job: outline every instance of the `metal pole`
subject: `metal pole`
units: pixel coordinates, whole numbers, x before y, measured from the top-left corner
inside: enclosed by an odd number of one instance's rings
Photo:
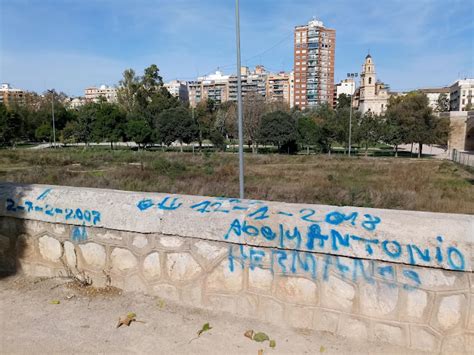
[[[54,108],[54,95],[53,91],[51,91],[52,97],[52,117],[53,135],[53,146],[55,149],[56,145],[55,129],[55,125]]]
[[[244,166],[243,143],[243,128],[242,105],[241,75],[241,65],[240,42],[240,29],[239,6],[239,0],[236,0],[235,6],[236,6],[235,12],[236,20],[236,39],[237,61],[237,103],[238,123],[239,145],[239,194],[241,199],[244,199]]]
[[[350,158],[351,154],[351,139],[352,121],[352,108],[353,102],[352,104],[353,97],[353,93],[351,96],[350,107],[350,111],[349,128],[349,133],[348,148],[349,150],[348,155]]]

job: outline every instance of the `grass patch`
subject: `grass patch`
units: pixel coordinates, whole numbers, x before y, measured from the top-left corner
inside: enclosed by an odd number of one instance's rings
[[[441,212],[468,213],[472,214],[474,210],[474,172],[451,162],[432,159],[376,158],[355,157],[351,159],[338,155],[297,155],[293,156],[270,154],[254,155],[246,153],[245,160],[246,196],[249,198],[304,203],[313,203]],[[106,188],[137,191],[150,191],[199,195],[237,197],[238,193],[238,155],[231,153],[188,153],[149,151],[68,148],[53,150],[0,150],[0,178],[4,181],[24,183],[37,183]]]

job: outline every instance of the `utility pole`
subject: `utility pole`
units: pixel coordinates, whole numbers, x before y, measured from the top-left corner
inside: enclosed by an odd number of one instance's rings
[[[351,142],[352,124],[352,112],[353,98],[353,94],[351,95],[350,108],[349,126],[349,130],[348,147],[348,155],[350,158],[351,154]]]
[[[243,143],[243,128],[242,105],[242,99],[241,76],[241,65],[240,42],[240,28],[239,5],[239,0],[236,0],[235,6],[236,6],[235,12],[236,22],[236,35],[237,69],[237,101],[238,123],[239,145],[239,195],[241,199],[245,199],[244,190],[244,166]]]
[[[53,147],[56,148],[56,142],[55,129],[55,125],[54,108],[54,90],[48,90],[49,93],[51,93],[52,99],[51,98],[52,108],[52,119],[53,137]]]

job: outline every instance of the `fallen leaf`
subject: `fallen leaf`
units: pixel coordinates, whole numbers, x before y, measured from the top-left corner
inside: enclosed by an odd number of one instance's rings
[[[270,339],[269,338],[268,335],[262,332],[258,332],[260,333],[256,333],[253,337],[253,340],[257,342],[263,342]]]
[[[252,330],[247,330],[244,334],[244,336],[252,340],[253,339],[254,331]]]
[[[263,349],[259,349],[258,351],[258,355],[263,355],[264,354],[264,350]]]
[[[159,300],[158,300],[157,304],[159,308],[163,308],[165,305],[165,301],[161,299]]]
[[[270,344],[268,345],[272,348],[275,348],[276,346],[276,341],[274,340],[270,340]]]
[[[53,304],[57,304],[55,305],[60,304],[60,301],[58,300],[51,300],[50,303]]]
[[[324,346],[321,345],[320,348],[320,350],[319,350],[321,353],[325,351],[326,350]]]
[[[132,312],[129,312],[126,316],[122,317],[119,317],[119,319],[118,323],[116,327],[118,328],[123,325],[130,326],[131,322],[136,321],[136,314]]]
[[[213,328],[211,327],[210,327],[209,323],[205,323],[202,328],[202,329],[199,330],[197,334],[198,336],[198,337],[203,333]]]

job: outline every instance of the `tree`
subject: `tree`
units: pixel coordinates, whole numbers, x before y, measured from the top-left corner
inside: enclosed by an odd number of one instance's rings
[[[126,135],[128,139],[134,142],[138,145],[139,149],[144,147],[152,141],[152,130],[147,121],[139,117],[135,116],[130,116],[126,126]]]
[[[437,102],[436,111],[441,112],[448,112],[450,108],[450,104],[448,95],[445,93],[441,93],[438,97]]]
[[[260,94],[253,92],[249,92],[243,99],[243,105],[242,110],[243,118],[243,127],[244,139],[251,145],[252,149],[252,153],[258,153],[258,139],[259,131],[262,121],[264,115],[266,111],[265,102],[264,98]],[[274,111],[277,112],[284,112],[282,111]]]
[[[337,102],[337,106],[335,107],[339,108],[350,107],[351,103],[351,95],[347,95],[343,93],[338,97]]]
[[[361,116],[361,117],[354,127],[354,140],[365,146],[365,156],[369,155],[368,154],[368,147],[374,145],[380,141],[383,135],[382,132],[384,122],[382,121],[380,117],[376,115],[371,112],[367,112]]]
[[[322,138],[322,130],[320,126],[316,122],[315,118],[308,115],[303,114],[297,119],[298,137],[298,141],[301,145],[306,146],[307,150],[307,154],[309,154],[309,146],[321,146]]]
[[[4,105],[0,103],[0,146],[5,146],[14,145],[19,138],[19,133],[20,123],[19,116],[16,112],[8,110]]]
[[[132,113],[137,110],[137,95],[139,88],[139,77],[137,77],[133,69],[126,69],[123,74],[123,79],[119,83],[119,87],[117,90],[117,99],[119,104],[126,113],[128,114]]]
[[[433,115],[432,110],[429,106],[429,101],[427,97],[424,93],[416,92],[411,92],[404,96],[390,101],[389,105],[387,109],[386,115],[390,116],[393,121],[398,123],[405,143],[417,143],[419,146],[418,153],[418,157],[422,157],[422,148],[423,144],[444,144],[447,140],[449,132],[449,119]]]
[[[116,104],[104,102],[100,102],[94,106],[96,110],[95,115],[96,117],[93,126],[92,135],[95,141],[100,142],[108,141],[111,145],[111,149],[113,149],[113,143],[125,139],[126,123],[126,114]]]
[[[198,137],[198,128],[189,111],[181,106],[177,108],[172,108],[165,110],[159,115],[157,120],[159,136],[161,142],[168,146],[175,141],[181,142],[181,152],[183,143],[189,143]]]
[[[216,115],[217,107],[217,103],[213,100],[208,98],[207,100],[200,101],[197,105],[194,114],[198,130],[198,140],[200,148],[202,147],[202,143],[203,139],[209,139],[211,131],[214,125]]]
[[[297,150],[297,146],[296,142],[298,137],[296,122],[290,114],[282,111],[276,111],[265,114],[262,118],[261,125],[259,131],[259,140],[263,143],[270,143],[276,145],[281,153],[282,152],[295,153]]]

